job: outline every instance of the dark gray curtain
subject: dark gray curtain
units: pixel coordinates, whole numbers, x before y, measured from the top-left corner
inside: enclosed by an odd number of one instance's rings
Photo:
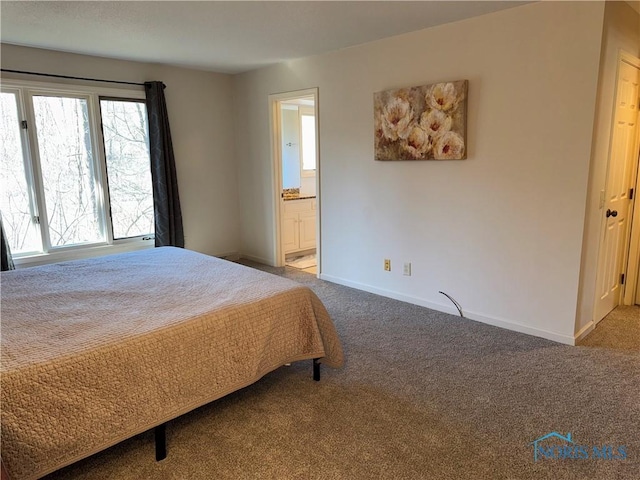
[[[151,169],[153,188],[155,223],[155,246],[171,246],[184,247],[184,237],[174,156],[164,91],[165,85],[161,82],[145,82],[146,101],[149,123],[149,130]]]
[[[1,271],[11,270],[15,269],[12,257],[8,243],[5,233],[2,221],[2,217],[0,214],[0,221],[1,243]]]

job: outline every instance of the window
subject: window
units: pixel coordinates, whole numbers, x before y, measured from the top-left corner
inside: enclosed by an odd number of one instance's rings
[[[147,118],[143,92],[115,91],[110,89],[52,88],[42,84],[15,84],[7,87],[5,82],[0,98],[0,176],[2,183],[0,206],[8,242],[16,261],[46,255],[55,260],[93,255],[88,250],[119,248],[123,250],[150,245],[154,224]]]
[[[101,111],[113,231],[113,235],[116,239],[148,235],[154,230],[154,213],[150,167],[147,117],[145,104],[141,102],[112,99],[100,99]]]
[[[301,142],[302,146],[301,159],[301,172],[302,176],[312,176],[315,174],[316,166],[316,137],[315,114],[313,107],[300,107],[299,111],[300,115]]]

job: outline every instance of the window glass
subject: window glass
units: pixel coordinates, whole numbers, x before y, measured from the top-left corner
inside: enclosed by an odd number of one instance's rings
[[[24,153],[21,132],[21,117],[18,112],[18,94],[11,92],[1,92],[0,97],[0,179],[1,183],[0,196],[0,208],[7,241],[12,252],[18,254],[26,252],[36,252],[41,250],[41,239],[35,223],[30,201],[30,190],[28,186],[25,168]]]
[[[302,114],[301,117],[302,151],[302,170],[316,170],[316,141],[315,118],[313,115]]]
[[[100,205],[95,178],[93,154],[90,131],[88,103],[86,99],[57,96],[33,96],[33,103],[43,187],[48,219],[50,241],[52,246],[60,246],[94,242],[104,240],[104,234],[100,220]]]
[[[106,99],[101,99],[100,103],[107,170],[109,194],[114,238],[117,239],[151,234],[154,230],[154,217],[152,183],[151,177],[146,106],[144,102]]]

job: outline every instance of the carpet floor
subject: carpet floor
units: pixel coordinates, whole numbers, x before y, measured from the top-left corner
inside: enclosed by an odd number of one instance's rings
[[[580,346],[600,347],[605,348],[625,350],[632,352],[640,352],[640,306],[618,306],[598,324],[592,332],[580,342]]]
[[[301,362],[276,370],[253,385],[174,420],[168,426],[168,459],[156,463],[152,431],[142,434],[47,477],[51,479],[502,479],[640,479],[640,352],[602,347],[571,347],[318,280],[313,276],[292,268],[258,267],[310,286],[327,306],[342,339],[347,363],[340,371],[323,367],[321,382],[311,380],[311,362]],[[589,452],[589,458],[534,459],[533,441],[553,431],[566,435]],[[625,451],[625,459],[592,458],[592,447],[610,446],[614,455]]]

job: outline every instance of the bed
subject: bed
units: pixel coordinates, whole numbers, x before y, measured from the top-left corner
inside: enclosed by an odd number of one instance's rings
[[[343,364],[343,352],[334,326],[324,306],[309,288],[280,277],[224,260],[177,248],[166,247],[5,272],[1,275],[1,382],[2,462],[13,480],[38,478],[142,432],[162,426],[170,420],[250,384],[284,364],[307,359],[336,368]]]

